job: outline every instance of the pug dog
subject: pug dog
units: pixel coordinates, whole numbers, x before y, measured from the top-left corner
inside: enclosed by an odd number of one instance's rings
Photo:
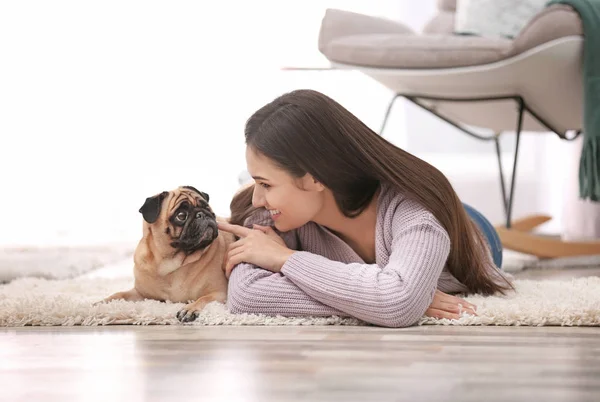
[[[233,234],[218,231],[217,221],[227,221],[215,216],[209,204],[209,195],[191,186],[182,186],[170,191],[165,191],[147,198],[139,210],[143,217],[143,235],[134,252],[134,287],[129,290],[116,293],[104,299],[103,302],[119,299],[134,301],[150,299],[188,304],[176,314],[180,322],[189,322],[195,320],[202,309],[210,302],[216,301],[226,303],[228,282],[223,266],[228,246],[236,240]]]

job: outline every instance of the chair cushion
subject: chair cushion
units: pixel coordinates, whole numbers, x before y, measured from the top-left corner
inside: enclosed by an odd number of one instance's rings
[[[456,10],[455,27],[454,32],[458,34],[470,34],[487,37],[497,37],[512,38],[516,37],[519,33],[536,14],[543,10],[548,0],[458,0]]]
[[[465,36],[444,35],[361,34],[339,37],[321,45],[321,51],[332,61],[346,64],[385,68],[446,68],[486,64],[503,59],[512,47],[512,41],[508,39]]]
[[[482,65],[511,57],[550,41],[563,37],[583,34],[582,25],[577,12],[567,5],[555,4],[546,8],[532,19],[515,39],[446,34],[447,27],[436,28],[431,26],[422,34],[417,34],[401,22],[334,9],[328,9],[323,19],[319,37],[319,49],[330,61],[359,66],[389,68],[446,68]],[[452,2],[448,2],[445,6],[449,7]]]
[[[514,48],[511,54],[518,54],[552,40],[568,36],[583,36],[583,28],[581,20],[577,12],[568,5],[555,4],[546,8],[534,17],[520,33],[514,42]]]
[[[328,43],[334,39],[349,36],[368,34],[390,34],[407,35],[414,34],[413,30],[403,23],[379,17],[361,14],[339,9],[326,9],[320,28],[318,41],[320,50],[322,45]]]

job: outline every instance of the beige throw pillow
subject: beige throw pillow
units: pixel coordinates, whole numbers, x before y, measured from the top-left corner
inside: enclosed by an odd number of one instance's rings
[[[514,38],[536,14],[540,12],[545,6],[548,0],[457,0],[456,14],[454,30],[455,34],[468,34],[488,37],[501,38]]]

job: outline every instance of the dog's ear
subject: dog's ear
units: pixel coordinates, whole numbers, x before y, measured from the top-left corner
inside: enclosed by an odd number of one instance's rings
[[[207,203],[209,202],[209,194],[206,193],[199,190],[192,186],[183,186],[183,188],[189,189],[196,192],[202,196]]]
[[[139,211],[143,216],[144,220],[149,223],[154,223],[158,218],[160,214],[163,200],[168,196],[169,192],[165,191],[157,195],[150,197],[146,198],[145,202],[139,210]]]

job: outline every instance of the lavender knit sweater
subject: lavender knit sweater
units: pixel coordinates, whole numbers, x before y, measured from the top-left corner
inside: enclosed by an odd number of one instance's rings
[[[465,292],[467,288],[444,269],[450,248],[450,240],[447,233],[434,216],[417,203],[407,199],[392,187],[383,185],[378,201],[376,231],[376,264],[367,264],[342,240],[324,227],[311,222],[298,229],[280,234],[289,248],[297,250],[286,262],[279,273],[274,273],[246,263],[237,264],[230,277],[228,291],[228,307],[232,313],[261,313],[270,315],[299,316],[352,316],[372,324],[391,327],[406,327],[414,324],[422,317],[432,301],[436,288],[446,293]],[[273,222],[267,211],[263,210],[247,220],[244,225],[250,227],[254,223],[271,226]],[[494,266],[490,255],[489,269],[499,277],[502,273]]]

